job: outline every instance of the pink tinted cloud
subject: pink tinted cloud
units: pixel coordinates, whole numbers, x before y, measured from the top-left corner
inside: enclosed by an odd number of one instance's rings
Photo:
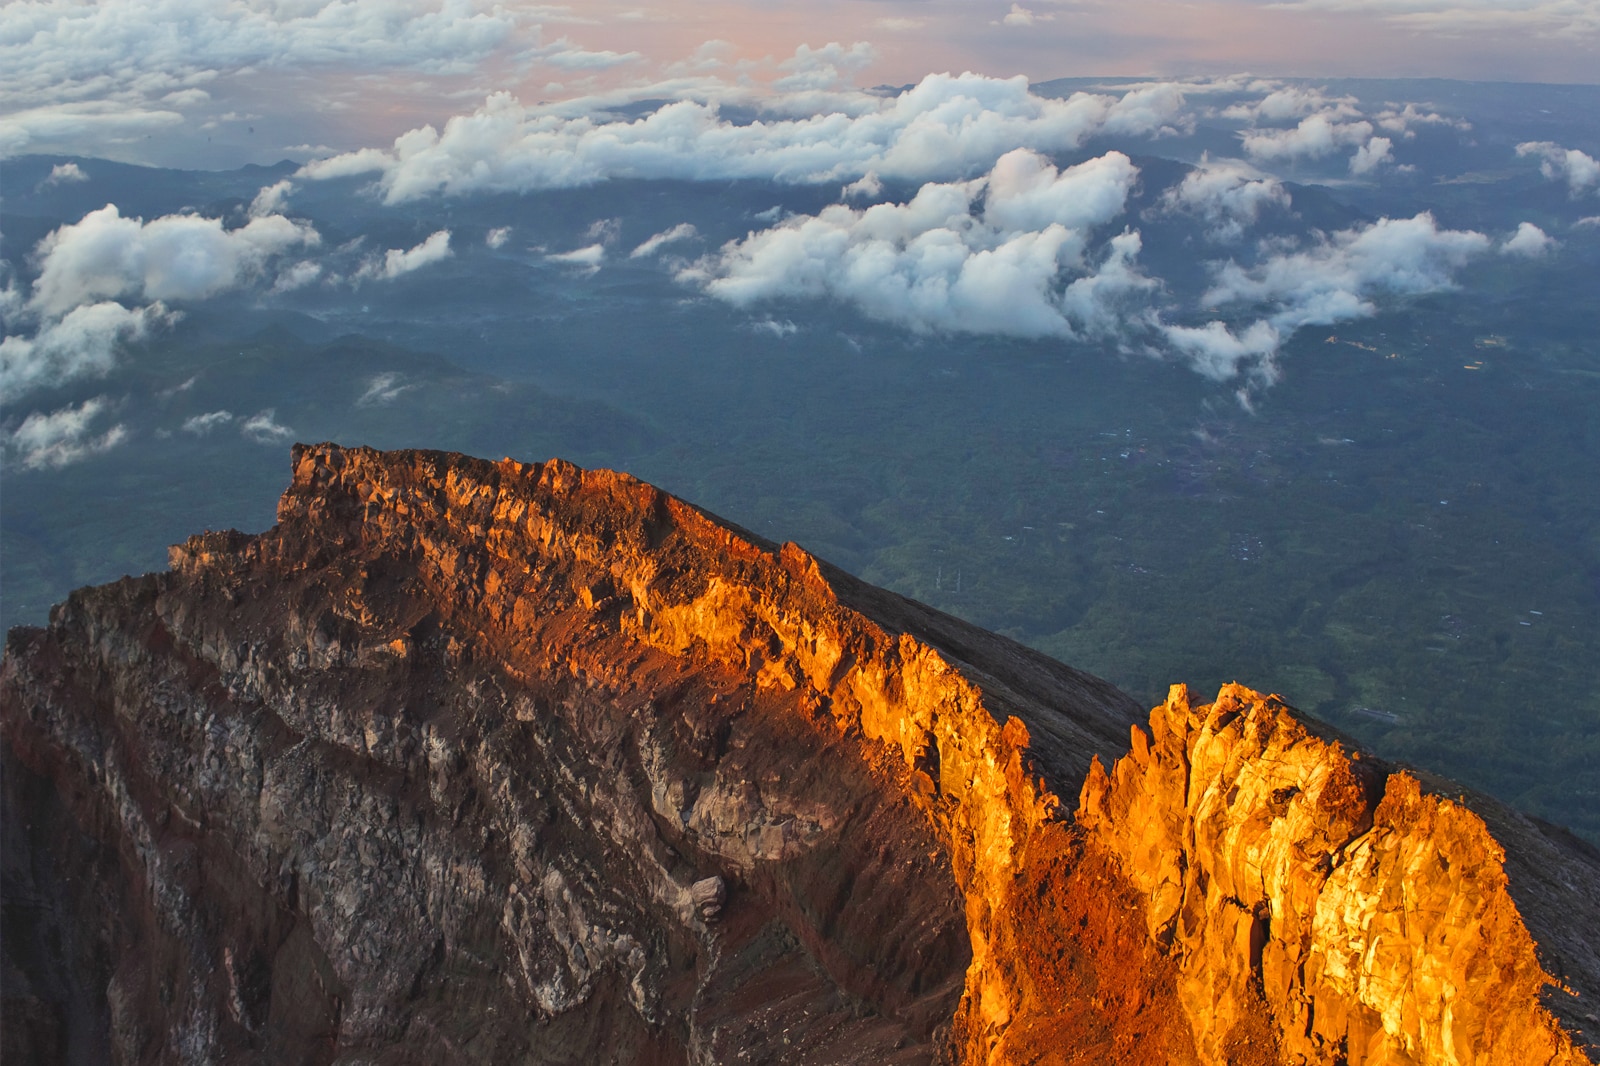
[[[0,5],[0,155],[30,152],[109,154],[134,161],[221,166],[274,159],[296,145],[348,148],[387,142],[402,132],[470,111],[493,92],[508,91],[529,104],[634,88],[642,95],[663,81],[715,77],[725,86],[758,88],[795,73],[784,65],[801,46],[870,44],[872,61],[839,67],[857,85],[914,83],[934,71],[1032,78],[1215,74],[1244,70],[1280,76],[1434,76],[1497,80],[1593,81],[1600,28],[1592,0],[1533,0],[1514,6],[1487,0],[873,0],[651,0],[588,0],[583,4],[449,3],[438,0],[352,0],[325,8],[214,4],[206,0],[113,0],[89,6],[70,0]]]
[[[1537,5],[1520,22],[1515,12],[1503,11],[1488,32],[1446,32],[1446,22],[1417,22],[1404,0],[1200,0],[1181,4],[1166,0],[1029,0],[1025,3],[942,0],[823,0],[807,4],[744,0],[695,3],[679,0],[645,6],[606,0],[583,8],[595,24],[573,29],[589,47],[639,52],[661,63],[682,58],[711,38],[727,41],[739,62],[790,55],[798,44],[828,40],[871,41],[879,58],[863,80],[901,84],[941,70],[1052,77],[1210,73],[1246,69],[1269,74],[1316,76],[1434,76],[1591,82],[1599,40],[1583,20],[1552,27],[1551,3]],[[1463,12],[1481,2],[1455,0]],[[1020,6],[1033,17],[1011,17]]]

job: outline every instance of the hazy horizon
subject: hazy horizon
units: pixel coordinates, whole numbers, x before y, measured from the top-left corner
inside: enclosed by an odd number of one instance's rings
[[[329,5],[281,3],[252,7],[187,0],[130,0],[92,5],[39,0],[0,7],[0,61],[9,73],[0,95],[0,157],[29,153],[83,155],[170,166],[222,168],[387,145],[406,131],[471,113],[493,94],[507,93],[526,106],[598,98],[722,99],[746,104],[763,96],[915,83],[936,72],[1031,79],[1147,77],[1166,80],[1239,76],[1266,78],[1445,78],[1458,80],[1593,84],[1600,78],[1600,5],[1591,0],[1312,0],[1102,3],[1093,0],[968,3],[939,0],[846,0],[804,5],[726,2],[704,5],[599,2],[580,6],[351,0]]]

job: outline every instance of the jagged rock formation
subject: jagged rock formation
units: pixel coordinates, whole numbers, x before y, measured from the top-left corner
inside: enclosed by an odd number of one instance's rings
[[[1577,841],[1476,797],[1468,807],[1314,733],[1277,701],[1235,688],[1204,708],[1179,691],[1149,718],[1112,686],[832,569],[791,544],[775,548],[623,474],[326,446],[298,449],[276,528],[258,537],[206,533],[173,550],[173,571],[75,593],[44,630],[14,630],[0,678],[5,749],[5,1058],[46,1062],[614,1062],[1581,1063],[1599,989],[1600,857]]]
[[[1418,779],[1317,736],[1278,700],[1230,685],[1208,706],[1193,706],[1184,687],[1177,685],[1109,776],[1097,762],[1083,786],[1077,822],[1111,851],[1144,900],[1148,933],[1178,963],[1180,995],[1203,1061],[1224,1061],[1262,1014],[1274,1022],[1266,1034],[1282,1062],[1421,1063],[1584,1063],[1551,1013],[1533,1008],[1550,979],[1543,966],[1593,981],[1597,947],[1593,872],[1563,856],[1560,840],[1505,830],[1532,863],[1517,886],[1545,932],[1543,963],[1508,887],[1504,850],[1479,816],[1450,798],[1423,795]],[[1594,1005],[1577,1002],[1569,985],[1551,997],[1573,1028],[1595,1032]],[[1566,905],[1583,907],[1570,925],[1548,911]]]

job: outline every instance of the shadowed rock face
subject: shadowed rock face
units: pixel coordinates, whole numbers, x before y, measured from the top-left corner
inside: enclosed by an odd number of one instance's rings
[[[1314,734],[1278,701],[1235,687],[1204,707],[1179,690],[1150,717],[1106,683],[836,571],[791,545],[771,546],[623,474],[327,446],[298,449],[276,528],[258,537],[208,533],[172,550],[173,571],[75,593],[43,630],[13,630],[3,666],[5,1058],[41,1062],[621,1062],[1574,1063],[1599,990],[1600,859],[1579,843],[1478,798],[1456,803]]]

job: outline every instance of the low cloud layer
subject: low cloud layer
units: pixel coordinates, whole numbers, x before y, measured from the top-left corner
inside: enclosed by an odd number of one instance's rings
[[[27,307],[49,320],[81,305],[102,298],[167,301],[204,299],[260,275],[268,260],[290,249],[319,244],[315,229],[279,215],[256,217],[238,229],[226,230],[221,220],[193,215],[168,215],[149,222],[123,217],[113,203],[53,232],[35,250],[42,263]]]
[[[1527,258],[1541,258],[1554,250],[1558,243],[1550,237],[1538,226],[1528,222],[1522,222],[1515,233],[1500,246],[1500,251],[1505,254]]]
[[[1276,253],[1249,267],[1231,260],[1215,269],[1212,285],[1201,298],[1202,309],[1228,311],[1249,324],[1237,328],[1217,318],[1198,326],[1169,325],[1162,328],[1167,341],[1207,377],[1223,381],[1245,373],[1262,384],[1277,377],[1275,358],[1279,345],[1302,326],[1329,324],[1373,315],[1380,296],[1411,296],[1453,288],[1458,270],[1491,249],[1493,242],[1482,233],[1440,229],[1430,212],[1407,219],[1387,219],[1322,237],[1308,248]]]
[[[3,451],[7,459],[27,470],[59,468],[111,449],[127,439],[128,432],[125,424],[104,425],[113,405],[106,397],[98,397],[74,406],[66,407],[49,413],[33,412],[3,438]]]
[[[400,396],[417,388],[417,384],[404,382],[401,374],[394,372],[385,372],[374,376],[369,381],[367,387],[355,402],[357,407],[383,406],[391,403]]]
[[[874,318],[926,331],[1074,337],[1104,330],[1113,304],[1154,284],[1137,272],[1138,236],[1132,233],[1112,241],[1095,264],[1088,255],[1092,232],[1121,215],[1138,172],[1127,156],[1114,152],[1061,171],[1034,152],[1019,149],[1003,156],[987,176],[967,182],[925,184],[909,202],[880,204],[862,210],[838,204],[814,216],[797,216],[729,245],[679,276],[738,306],[791,297],[827,297],[848,302]]]
[[[451,230],[438,230],[422,242],[408,249],[389,249],[380,256],[374,256],[363,263],[354,276],[356,280],[372,279],[381,280],[391,280],[451,257],[453,253],[450,248]]]
[[[229,410],[219,410],[193,416],[185,420],[180,427],[181,431],[201,437],[209,436],[212,431],[234,421],[234,416]]]
[[[89,180],[87,173],[75,162],[67,162],[53,166],[50,173],[40,183],[41,189],[65,184],[75,184]]]
[[[273,260],[292,249],[318,245],[319,237],[312,227],[277,215],[252,218],[244,225],[229,231],[220,220],[191,215],[169,215],[150,221],[123,217],[115,205],[110,204],[50,233],[33,250],[38,271],[26,296],[8,289],[7,335],[0,343],[0,388],[13,397],[32,389],[108,372],[120,345],[145,338],[151,330],[174,319],[168,304],[205,299],[262,277]]]
[[[699,180],[754,178],[798,183],[852,181],[872,173],[884,179],[928,180],[964,177],[987,170],[1000,155],[1019,146],[1047,152],[1076,148],[1094,134],[1151,135],[1181,118],[1182,89],[1169,86],[1114,95],[1081,93],[1064,100],[1035,96],[1025,79],[939,74],[898,95],[842,94],[825,113],[739,124],[722,117],[717,105],[682,99],[635,120],[599,121],[587,115],[569,116],[557,109],[526,106],[508,93],[494,94],[475,113],[450,119],[441,132],[426,126],[401,136],[389,150],[366,149],[307,164],[303,177],[321,179],[376,173],[386,201],[396,203],[425,196],[514,191],[583,185],[614,178],[669,178]]]
[[[1576,149],[1567,149],[1554,142],[1542,141],[1520,143],[1515,150],[1519,157],[1531,156],[1539,159],[1541,172],[1546,178],[1565,182],[1574,197],[1593,189],[1600,189],[1600,161]]]
[[[1251,268],[1230,262],[1219,268],[1201,303],[1208,307],[1273,304],[1272,324],[1283,330],[1371,315],[1376,309],[1371,299],[1378,295],[1412,295],[1452,288],[1455,271],[1491,248],[1491,240],[1482,233],[1439,229],[1431,213],[1423,212],[1410,219],[1388,219],[1331,234],[1306,249],[1273,255]]]
[[[1239,240],[1247,227],[1251,226],[1267,211],[1288,209],[1292,199],[1281,182],[1238,160],[1203,160],[1176,186],[1164,193],[1162,205],[1166,210],[1194,214],[1207,225],[1207,236],[1215,241],[1229,243]]]
[[[294,433],[293,429],[276,421],[276,409],[268,408],[240,422],[239,428],[241,435],[252,442],[265,445],[281,444],[293,438]]]
[[[696,227],[688,223],[682,223],[661,232],[656,233],[632,250],[629,258],[638,259],[653,256],[666,246],[698,236]]]
[[[1354,95],[1335,96],[1313,85],[1276,86],[1270,82],[1252,86],[1256,91],[1269,90],[1258,99],[1239,102],[1222,109],[1220,116],[1248,124],[1240,134],[1243,152],[1258,164],[1282,163],[1293,164],[1302,160],[1319,159],[1354,148],[1347,161],[1350,174],[1360,177],[1374,176],[1384,165],[1396,162],[1393,152],[1397,139],[1406,142],[1416,137],[1416,127],[1439,126],[1465,130],[1470,126],[1461,120],[1411,102],[1367,110]]]
[[[793,184],[843,184],[845,198],[877,199],[888,184],[966,179],[984,173],[1002,154],[1021,147],[1049,155],[1078,150],[1093,137],[1152,138],[1192,131],[1200,121],[1236,124],[1241,153],[1259,167],[1290,166],[1343,154],[1349,174],[1373,180],[1400,162],[1395,152],[1424,126],[1464,128],[1466,123],[1414,102],[1373,106],[1311,86],[1243,77],[1161,81],[1104,87],[1059,98],[1036,92],[1026,79],[935,73],[900,91],[854,89],[846,82],[860,64],[856,48],[802,49],[782,66],[795,69],[765,86],[703,78],[653,84],[590,98],[530,106],[511,93],[493,93],[474,112],[405,132],[387,148],[367,147],[307,163],[298,176],[320,181],[373,174],[385,202],[402,203],[423,198],[581,186],[614,179],[767,180]],[[669,101],[640,116],[616,117],[624,107],[651,95]],[[1234,99],[1226,106],[1205,104],[1212,93]]]
[[[539,45],[537,27],[507,8],[474,9],[475,5],[414,0],[347,0],[326,4],[219,4],[203,0],[117,0],[88,4],[67,0],[31,0],[0,5],[0,68],[7,72],[0,94],[0,155],[77,145],[126,143],[185,123],[185,113],[205,110],[214,93],[227,90],[229,74],[246,79],[318,69],[351,75],[389,70],[419,78],[469,74],[494,54],[508,51],[527,62],[565,49]]]
[[[598,242],[565,252],[545,255],[546,262],[577,268],[587,273],[598,271],[606,257],[605,245]]]
[[[452,257],[452,231],[441,228],[413,247],[376,251],[360,236],[323,261],[308,256],[318,233],[282,213],[303,182],[367,176],[385,203],[580,186],[613,179],[762,180],[839,189],[841,202],[809,216],[754,215],[762,228],[685,267],[683,244],[699,234],[687,223],[662,230],[626,252],[614,218],[544,254],[545,261],[589,273],[614,260],[662,258],[679,277],[736,306],[822,297],[916,331],[1085,339],[1178,356],[1212,379],[1271,380],[1279,347],[1301,326],[1372,314],[1379,299],[1447,288],[1462,265],[1489,249],[1527,258],[1549,253],[1555,242],[1529,223],[1504,240],[1439,229],[1430,215],[1383,221],[1292,246],[1246,247],[1249,228],[1292,207],[1287,187],[1268,171],[1324,159],[1315,172],[1389,181],[1418,127],[1465,125],[1417,104],[1370,105],[1320,88],[1243,77],[1116,86],[1059,99],[1040,95],[1025,79],[937,74],[903,90],[857,90],[850,83],[877,59],[870,46],[832,44],[767,63],[759,85],[726,49],[708,47],[696,62],[729,74],[729,81],[697,76],[662,85],[659,108],[632,108],[642,90],[537,106],[497,92],[471,113],[405,133],[389,146],[331,155],[260,191],[236,227],[194,215],[125,219],[112,204],[58,230],[37,247],[37,279],[6,310],[32,332],[0,341],[0,384],[25,389],[106,372],[118,349],[171,319],[177,306],[258,281],[278,295],[320,282],[351,284],[395,279]],[[1060,170],[1055,161],[1103,137],[1152,137],[1193,130],[1199,120],[1208,135],[1236,134],[1242,159],[1205,159],[1140,217],[1152,225],[1186,214],[1237,258],[1215,268],[1203,301],[1185,306],[1140,264],[1145,242],[1125,213],[1139,170],[1119,151]],[[403,18],[402,38],[424,24],[451,36],[437,54],[438,67],[500,47],[513,17],[498,11],[476,20],[450,6],[417,23],[419,7]],[[1577,195],[1600,185],[1600,163],[1550,142],[1527,142],[1516,149]],[[627,67],[641,60],[636,52],[585,49],[565,37],[524,49],[524,58],[580,71]],[[229,424],[251,439],[272,440],[287,432],[268,411]],[[207,95],[203,83],[174,81],[160,98],[168,108],[187,108]],[[511,229],[473,229],[491,250],[506,246]],[[75,164],[61,164],[43,185],[85,180]],[[372,7],[352,0],[349,11],[327,14],[329,27]],[[1044,7],[1013,5],[1012,15],[1043,21]],[[355,69],[374,59],[326,45]],[[173,0],[180,24],[195,13],[187,0]],[[264,62],[293,66],[293,48]],[[216,424],[183,426],[197,436]]]
[[[1286,129],[1260,129],[1248,131],[1242,135],[1242,146],[1247,155],[1258,162],[1291,161],[1303,158],[1320,158],[1346,148],[1364,146],[1373,136],[1375,127],[1368,121],[1338,121],[1325,114],[1316,114],[1302,119],[1296,126]]]
[[[82,378],[100,376],[112,369],[120,345],[144,339],[153,329],[172,321],[172,313],[160,303],[132,310],[112,301],[102,301],[74,308],[60,318],[46,322],[31,337],[13,333],[0,340],[0,392],[13,399],[33,389]]]
[[[73,100],[37,107],[19,107],[14,110],[0,109],[0,159],[31,152],[42,152],[64,148],[95,151],[99,154],[167,132],[184,124],[184,114],[171,108],[94,100],[88,101]],[[0,5],[1,12],[17,5]]]
[[[335,3],[217,3],[210,0],[16,0],[0,8],[0,151],[149,154],[223,151],[265,162],[245,123],[276,131],[273,151],[295,142],[348,147],[352,129],[382,129],[384,138],[442,115],[446,99],[480,98],[492,87],[513,87],[526,100],[567,98],[627,88],[660,100],[722,78],[709,92],[757,87],[797,95],[831,90],[846,82],[902,84],[930,70],[1062,73],[1091,67],[1112,75],[1185,66],[1383,71],[1398,64],[1418,74],[1502,80],[1590,81],[1600,18],[1590,0],[1280,0],[1269,4],[1272,33],[1236,3],[1201,2],[1177,17],[1160,5],[1082,3],[1042,0],[961,5],[904,0],[829,6],[812,18],[770,2],[642,8],[628,0],[596,0],[588,5],[508,4],[460,0],[341,0]],[[1288,93],[1260,113],[1303,118],[1314,110]],[[802,45],[819,24],[840,44]],[[199,129],[225,131],[212,149]]]
[[[925,184],[910,201],[857,208],[841,203],[812,216],[795,216],[734,242],[679,273],[679,277],[738,307],[805,298],[846,302],[871,317],[919,331],[1083,340],[1178,358],[1216,382],[1243,378],[1247,390],[1276,380],[1278,350],[1301,327],[1371,316],[1381,300],[1451,289],[1460,269],[1497,246],[1483,233],[1442,229],[1427,212],[1408,219],[1387,219],[1314,238],[1303,246],[1264,242],[1257,259],[1231,259],[1213,266],[1211,284],[1191,307],[1174,302],[1162,281],[1145,273],[1139,263],[1142,237],[1130,228],[1096,246],[1096,234],[1121,220],[1139,171],[1116,151],[1062,171],[1034,152],[1015,151],[1002,158],[990,174],[968,182]],[[1234,160],[1199,166],[1161,198],[1157,212],[1194,212],[1222,238],[1235,241],[1262,211],[1288,209],[1288,194],[1279,183]],[[1549,239],[1529,224],[1498,246],[1505,254],[1542,254]]]

